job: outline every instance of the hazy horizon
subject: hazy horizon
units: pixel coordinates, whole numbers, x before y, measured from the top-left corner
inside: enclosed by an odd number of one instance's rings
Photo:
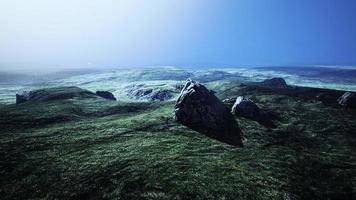
[[[0,68],[0,74],[27,75],[34,76],[32,75],[40,76],[44,76],[50,74],[56,73],[77,72],[83,72],[87,73],[96,72],[112,71],[123,70],[136,70],[153,69],[172,68],[180,70],[218,70],[235,69],[252,68],[250,69],[259,68],[269,68],[280,67],[291,68],[289,67],[296,68],[302,68],[306,67],[315,68],[326,68],[345,69],[356,70],[356,66],[332,65],[287,65],[273,65],[269,66],[128,66],[106,67],[91,67],[87,66],[83,67],[66,67],[34,68],[16,68],[6,69]]]
[[[31,72],[54,71],[70,69],[103,69],[119,67],[150,66],[228,67],[241,66],[307,66],[311,65],[356,66],[356,2],[349,0],[338,1],[328,0],[312,0],[290,1],[276,0],[263,2],[254,0],[225,1],[201,0],[166,1],[162,0],[146,1],[135,0],[127,1],[98,0],[93,1],[75,0],[77,1],[15,0],[0,2],[0,24],[2,28],[0,35],[0,71],[27,71]]]

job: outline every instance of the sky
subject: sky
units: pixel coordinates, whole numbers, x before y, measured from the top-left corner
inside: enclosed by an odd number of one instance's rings
[[[216,67],[288,65],[356,65],[356,0],[148,0],[0,0],[0,70],[23,69],[43,70],[64,68],[162,66]]]

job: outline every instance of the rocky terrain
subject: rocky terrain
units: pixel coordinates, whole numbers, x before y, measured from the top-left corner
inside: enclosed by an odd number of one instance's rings
[[[61,86],[30,90],[18,94],[19,102],[15,103],[16,95],[12,95],[13,103],[0,106],[0,194],[2,199],[284,199],[356,199],[356,116],[354,92],[338,90],[296,86],[283,79],[270,79],[257,82],[242,80],[224,80],[208,79],[197,81],[179,79],[175,81],[152,80],[144,83],[136,82],[118,86],[123,93],[133,87],[136,95],[151,99],[147,101],[128,101],[114,89],[102,86],[91,89],[68,86]],[[153,91],[166,91],[172,91],[173,97],[152,99]],[[117,101],[97,95],[96,91],[110,91]],[[151,76],[151,72],[139,76]],[[179,72],[185,79],[187,74]]]
[[[116,98],[127,102],[160,101],[165,100],[175,101],[185,80],[189,78],[201,82],[224,81],[233,81],[258,82],[276,77],[280,77],[287,81],[291,85],[352,91],[356,91],[355,67],[331,66],[327,67],[319,66],[284,66],[282,67],[260,67],[258,68],[248,67],[197,69],[169,67],[140,68],[120,69],[92,70],[94,69],[65,71],[40,75],[12,74],[0,72],[0,104],[8,104],[15,103],[14,95],[27,91],[45,88],[75,86],[92,91],[99,91],[103,90],[111,92]],[[151,94],[141,95],[152,90]]]

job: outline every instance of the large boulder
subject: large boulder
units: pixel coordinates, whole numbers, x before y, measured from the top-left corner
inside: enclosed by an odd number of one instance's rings
[[[276,88],[287,88],[288,86],[285,80],[282,78],[276,77],[278,78],[275,78],[267,79],[261,82],[261,85],[265,87]]]
[[[347,108],[356,109],[356,94],[352,92],[345,92],[342,96],[338,98],[338,102],[342,107]]]
[[[205,135],[229,144],[239,146],[243,146],[242,141],[241,131],[233,115],[229,111],[227,107],[209,90],[204,86],[197,82],[188,79],[179,96],[176,103],[174,113],[176,121],[188,127]]]
[[[273,112],[273,115],[268,112],[261,110],[254,102],[247,98],[240,96],[238,96],[232,108],[231,113],[237,116],[239,116],[256,121],[262,125],[269,128],[274,128],[276,127],[272,120],[276,118]]]
[[[103,98],[110,100],[116,101],[116,99],[114,95],[110,92],[106,91],[96,91],[96,95],[97,95]]]

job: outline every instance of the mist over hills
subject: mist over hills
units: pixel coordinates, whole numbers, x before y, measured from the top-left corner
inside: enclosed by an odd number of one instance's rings
[[[15,94],[20,92],[44,87],[65,86],[76,86],[91,90],[99,90],[104,88],[114,93],[120,100],[129,101],[135,101],[138,99],[132,99],[127,91],[132,87],[142,84],[146,88],[155,88],[171,90],[178,84],[180,84],[188,78],[200,81],[229,80],[260,81],[268,78],[277,77],[283,77],[289,84],[301,86],[325,88],[352,91],[356,91],[356,68],[352,67],[328,66],[314,66],[310,67],[304,66],[274,66],[270,67],[256,67],[222,68],[198,69],[171,67],[157,67],[117,69],[86,69],[66,70],[53,73],[35,75],[0,72],[0,103],[13,103]]]

